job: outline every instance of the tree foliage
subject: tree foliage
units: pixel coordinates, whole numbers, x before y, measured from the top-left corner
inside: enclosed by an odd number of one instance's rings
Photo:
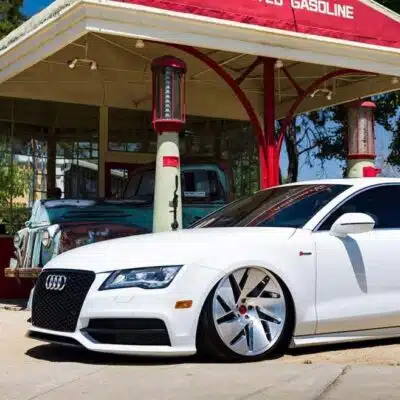
[[[10,142],[2,142],[0,145],[0,211],[1,209],[0,221],[6,224],[8,233],[11,233],[20,227],[20,220],[21,210],[26,208],[15,202],[20,198],[24,198],[28,192],[29,188],[30,177],[31,175],[28,169],[18,164],[13,158],[11,154]]]
[[[376,0],[380,3],[386,7],[400,14],[400,4],[399,0]]]
[[[21,11],[23,4],[23,0],[19,0],[5,1],[0,0],[0,39],[9,34],[13,30],[19,26],[25,19]]]

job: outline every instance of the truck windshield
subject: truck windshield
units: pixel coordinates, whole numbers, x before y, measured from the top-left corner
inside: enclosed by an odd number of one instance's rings
[[[203,219],[192,226],[193,228],[218,227],[234,227],[247,226],[270,227],[286,227],[301,228],[324,206],[345,190],[351,185],[338,185],[316,184],[314,185],[304,185],[282,186],[262,191],[255,194],[236,201],[219,210]]]
[[[217,172],[213,170],[201,169],[188,169],[181,172],[181,183],[183,202],[187,204],[221,202],[225,202],[227,197]],[[124,193],[124,199],[143,199],[152,201],[154,196],[155,178],[155,170],[150,170],[132,175]]]

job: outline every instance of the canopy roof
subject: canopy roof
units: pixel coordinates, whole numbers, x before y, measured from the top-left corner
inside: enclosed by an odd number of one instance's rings
[[[140,0],[125,2],[113,0],[57,0],[46,9],[32,18],[0,42],[0,96],[46,100],[148,110],[151,106],[151,82],[150,63],[154,57],[169,53],[184,59],[188,65],[188,110],[189,114],[236,119],[247,119],[247,115],[231,90],[215,72],[196,59],[162,43],[175,43],[196,47],[222,66],[233,78],[237,78],[260,56],[279,58],[300,87],[306,88],[321,76],[341,68],[351,68],[356,72],[327,81],[326,87],[334,93],[330,101],[323,92],[307,98],[297,110],[303,112],[376,94],[400,89],[399,80],[392,77],[400,75],[400,23],[397,15],[368,0],[233,0],[228,3],[214,0],[180,0],[176,2],[161,0]],[[284,118],[299,93],[284,73],[276,69],[276,87],[277,118]],[[259,115],[263,115],[263,95],[262,66],[258,66],[241,85]],[[96,60],[99,67],[97,71],[91,71],[86,64],[72,70],[68,68],[68,60],[87,57]],[[136,37],[145,40],[145,48],[135,48]],[[37,110],[32,112],[32,119],[46,113],[39,105]],[[311,11],[319,5],[321,13]]]
[[[253,25],[304,34],[393,48],[400,48],[400,16],[372,0],[218,0],[115,0],[126,3],[142,5],[172,11],[236,22],[243,24]]]

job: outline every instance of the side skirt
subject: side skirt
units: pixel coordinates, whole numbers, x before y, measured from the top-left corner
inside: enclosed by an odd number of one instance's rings
[[[390,328],[385,328],[368,330],[345,332],[328,333],[306,336],[298,336],[293,338],[291,343],[290,348],[296,348],[308,346],[313,346],[330,344],[352,342],[393,338],[400,337],[400,327],[394,327]]]

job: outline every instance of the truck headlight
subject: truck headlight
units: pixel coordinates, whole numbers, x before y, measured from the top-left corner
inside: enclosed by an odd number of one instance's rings
[[[48,230],[45,230],[42,235],[42,243],[45,248],[50,248],[52,241],[52,239],[50,234]]]
[[[146,289],[159,289],[167,287],[173,280],[181,268],[183,266],[179,265],[180,266],[168,266],[144,268],[121,270],[113,272],[106,280],[98,290],[104,290],[126,288],[136,287]]]
[[[13,243],[16,248],[20,247],[20,246],[22,242],[22,238],[20,234],[18,233],[16,233],[13,240]]]

